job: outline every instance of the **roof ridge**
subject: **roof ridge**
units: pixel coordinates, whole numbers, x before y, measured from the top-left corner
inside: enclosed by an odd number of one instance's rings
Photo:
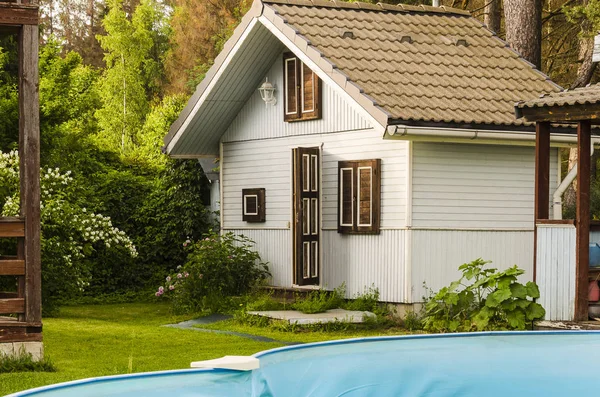
[[[320,7],[327,8],[350,9],[362,10],[418,13],[441,14],[450,15],[471,16],[470,11],[444,6],[436,7],[425,5],[415,6],[402,4],[394,5],[382,3],[373,4],[362,2],[348,2],[340,0],[261,0],[263,3],[270,4],[291,5],[296,6]]]

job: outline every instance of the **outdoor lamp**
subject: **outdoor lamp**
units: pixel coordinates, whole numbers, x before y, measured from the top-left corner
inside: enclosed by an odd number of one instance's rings
[[[264,83],[259,87],[259,91],[262,99],[266,104],[276,105],[276,99],[274,95],[275,89],[275,87],[268,81],[268,77],[267,77]]]

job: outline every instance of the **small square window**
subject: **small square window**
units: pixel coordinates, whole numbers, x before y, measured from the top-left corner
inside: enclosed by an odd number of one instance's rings
[[[265,188],[255,188],[251,189],[242,189],[242,220],[248,222],[265,222]]]

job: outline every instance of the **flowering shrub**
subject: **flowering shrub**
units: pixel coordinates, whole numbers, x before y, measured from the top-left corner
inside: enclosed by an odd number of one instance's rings
[[[136,248],[124,232],[113,226],[109,217],[88,211],[75,202],[70,171],[62,172],[57,168],[41,169],[41,224],[42,237],[41,241],[42,263],[42,296],[45,313],[52,311],[56,305],[56,301],[84,288],[89,283],[89,270],[82,259],[94,252],[94,246],[104,245],[105,249],[122,249],[132,256],[137,256]],[[0,153],[0,187],[6,195],[2,209],[2,216],[19,216],[19,159],[16,150],[8,153]]]
[[[211,231],[200,240],[194,243],[188,240],[184,244],[189,250],[187,261],[183,266],[178,266],[175,272],[166,277],[166,283],[157,289],[155,296],[169,295],[172,299],[173,307],[175,312],[186,312],[208,310],[213,312],[221,310],[229,297],[242,295],[249,292],[270,276],[266,262],[262,262],[258,253],[252,249],[254,242],[246,237],[235,235],[231,232],[221,235]]]

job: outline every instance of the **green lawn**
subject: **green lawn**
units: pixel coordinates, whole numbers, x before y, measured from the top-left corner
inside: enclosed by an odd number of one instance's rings
[[[121,304],[115,305],[64,307],[59,318],[49,318],[44,320],[44,342],[46,354],[59,371],[54,373],[22,373],[0,374],[0,395],[49,384],[90,377],[138,372],[185,368],[189,368],[189,362],[220,357],[224,355],[249,355],[259,351],[281,346],[275,343],[256,342],[246,338],[162,327],[160,325],[181,321],[187,318],[169,316],[169,306],[164,304]]]
[[[190,362],[220,357],[226,355],[249,355],[259,351],[282,346],[278,343],[257,342],[243,337],[161,327],[160,325],[178,322],[189,318],[181,316],[175,317],[169,314],[169,306],[165,304],[117,304],[69,307],[63,308],[59,317],[44,319],[44,341],[46,354],[52,361],[58,371],[54,373],[22,373],[0,374],[0,396],[30,388],[55,383],[90,377],[138,372],[185,368],[189,368]],[[265,336],[281,341],[310,342],[341,338],[380,335],[382,331],[340,332],[284,332],[263,328],[237,325],[230,320],[209,327]],[[385,330],[384,334],[393,333]]]

